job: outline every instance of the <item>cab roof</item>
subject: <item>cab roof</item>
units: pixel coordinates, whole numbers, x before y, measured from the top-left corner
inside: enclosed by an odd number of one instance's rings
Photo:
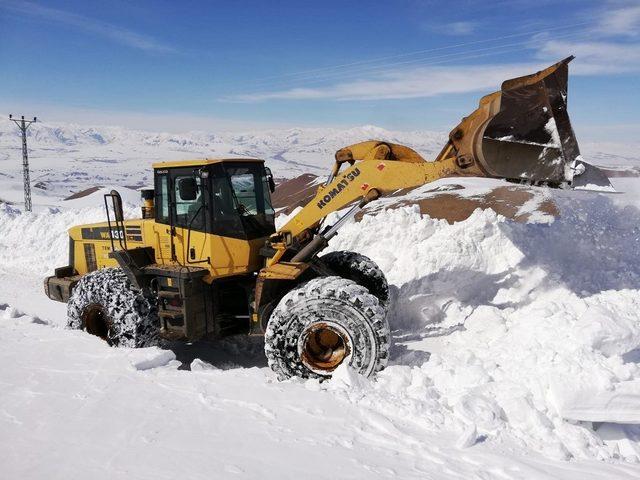
[[[259,162],[264,163],[264,159],[248,158],[206,158],[204,159],[183,160],[173,161],[168,161],[153,163],[151,168],[157,169],[162,168],[191,167],[202,166],[226,162],[241,162],[254,163]]]

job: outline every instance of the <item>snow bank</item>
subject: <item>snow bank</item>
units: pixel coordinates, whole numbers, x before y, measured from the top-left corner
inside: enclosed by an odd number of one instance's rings
[[[490,211],[477,210],[467,221],[451,224],[421,216],[416,208],[390,210],[364,217],[360,224],[346,226],[331,244],[332,249],[356,250],[374,259],[387,274],[395,299],[389,318],[396,342],[392,354],[393,364],[363,391],[351,392],[354,400],[386,413],[399,410],[435,428],[450,428],[460,433],[459,445],[473,445],[475,437],[514,440],[554,458],[612,458],[620,455],[622,440],[628,460],[640,460],[640,426],[626,428],[630,435],[600,437],[597,428],[590,422],[640,423],[640,364],[624,359],[640,348],[640,260],[639,213],[637,209],[618,207],[604,197],[578,197],[557,198],[562,216],[550,225],[512,223]]]
[[[107,221],[104,209],[99,207],[76,209],[68,209],[50,208],[37,212],[23,212],[5,203],[0,203],[0,269],[6,270],[11,269],[43,276],[52,274],[54,268],[68,264],[69,244],[67,229],[75,225]],[[124,204],[125,216],[130,217],[139,214],[139,208],[132,205]]]

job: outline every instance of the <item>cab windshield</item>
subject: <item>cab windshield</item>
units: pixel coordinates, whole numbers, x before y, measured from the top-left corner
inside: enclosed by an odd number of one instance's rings
[[[265,170],[261,163],[225,163],[220,166],[222,170],[213,174],[213,203],[212,207],[213,221],[213,227],[219,235],[248,239],[257,238],[269,235],[275,231],[274,218],[274,210],[271,204],[269,188]]]

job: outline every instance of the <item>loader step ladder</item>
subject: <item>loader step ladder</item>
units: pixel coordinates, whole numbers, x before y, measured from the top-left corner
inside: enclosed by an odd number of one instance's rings
[[[182,298],[179,290],[166,286],[160,286],[161,290],[157,291],[158,303],[158,314],[160,318],[161,326],[161,334],[164,338],[171,339],[180,339],[186,337],[185,313],[185,303]]]
[[[213,325],[209,325],[209,319],[207,313],[212,308],[208,304],[209,298],[207,294],[209,285],[202,280],[210,272],[205,268],[173,265],[151,264],[142,269],[146,275],[154,277],[157,288],[156,293],[158,301],[158,315],[160,319],[160,335],[169,340],[176,340],[180,339],[193,341],[204,337],[213,332]]]

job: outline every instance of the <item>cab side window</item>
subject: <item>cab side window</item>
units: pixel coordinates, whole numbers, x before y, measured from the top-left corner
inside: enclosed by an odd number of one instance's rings
[[[174,179],[175,219],[174,226],[186,228],[190,227],[195,230],[204,230],[204,219],[205,217],[202,186],[200,178],[191,174],[189,175],[177,175]]]
[[[169,213],[169,196],[168,175],[156,175],[156,201],[155,211],[156,213],[156,222],[164,224],[170,224]]]

